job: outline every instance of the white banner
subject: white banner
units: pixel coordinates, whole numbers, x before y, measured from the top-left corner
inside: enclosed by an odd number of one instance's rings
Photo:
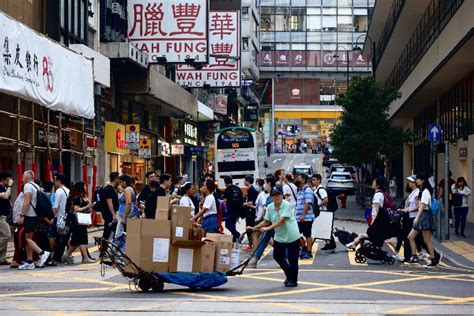
[[[46,37],[37,33],[26,26],[0,12],[0,91],[20,97],[57,111],[90,119],[94,118],[94,102],[92,61],[50,40]]]
[[[239,150],[241,151],[225,152],[219,151],[218,154],[218,161],[224,161],[228,160],[235,161],[240,161],[255,160],[255,155],[253,151],[251,150],[247,151]]]
[[[168,63],[184,63],[186,59],[193,59],[197,63],[207,63],[208,45],[207,22],[208,4],[208,0],[129,0],[127,9],[128,13],[128,19],[129,41],[137,44],[139,49],[148,54],[150,63],[156,63],[158,57],[165,57]]]
[[[210,11],[209,18],[209,35],[210,51],[209,64],[203,66],[202,70],[196,70],[192,67],[187,65],[181,65],[177,67],[176,74],[177,83],[183,86],[194,87],[203,87],[206,83],[212,87],[239,87],[241,84],[241,75],[240,58],[241,54],[240,41],[240,10],[235,11]]]

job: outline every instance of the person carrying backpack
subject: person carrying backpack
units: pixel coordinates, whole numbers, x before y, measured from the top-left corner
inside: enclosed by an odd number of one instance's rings
[[[224,192],[224,199],[226,204],[228,217],[225,223],[226,228],[230,231],[233,236],[234,242],[235,242],[240,238],[240,234],[235,227],[239,217],[245,218],[244,205],[244,198],[242,192],[240,188],[233,184],[233,179],[229,176],[224,177],[224,181],[226,188]]]
[[[335,196],[331,196],[332,203],[330,203],[330,194],[326,188],[321,184],[322,180],[322,176],[319,174],[314,175],[312,180],[316,187],[314,191],[315,199],[315,207],[320,211],[326,211],[335,212],[337,209],[337,201]],[[325,240],[325,246],[321,250],[329,251],[333,253],[337,246],[332,233],[331,232],[331,237],[329,240]],[[333,223],[331,223],[331,227],[333,227]],[[335,201],[335,207],[333,204]]]

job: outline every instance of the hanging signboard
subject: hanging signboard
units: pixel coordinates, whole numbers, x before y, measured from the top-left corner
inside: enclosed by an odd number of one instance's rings
[[[150,63],[157,63],[159,58],[165,57],[167,63],[184,63],[186,59],[192,59],[196,63],[207,63],[208,45],[207,19],[208,11],[208,0],[129,0],[127,8],[128,14],[128,19],[129,41],[137,44],[139,49],[148,54]]]
[[[258,120],[258,105],[254,103],[250,104],[248,104],[248,105],[244,107],[244,121],[249,122],[257,122]]]
[[[92,65],[92,61],[54,42],[4,14],[0,11],[0,47],[2,58],[0,58],[0,92],[14,95],[39,104],[53,110],[90,119],[94,119],[94,85]]]
[[[223,115],[227,115],[228,96],[226,95],[215,95],[214,102],[214,112]]]
[[[144,135],[140,135],[140,140],[138,152],[138,157],[141,159],[151,159],[151,141],[149,137]]]
[[[197,145],[198,135],[198,129],[195,122],[191,120],[185,118],[183,126],[184,143],[188,145],[192,145],[195,146]]]
[[[171,147],[171,154],[174,155],[184,155],[184,145],[182,144],[173,144]]]
[[[161,150],[161,155],[164,156],[170,156],[171,152],[171,147],[169,143],[164,141],[162,141],[160,142]]]
[[[192,67],[187,65],[181,65],[177,67],[176,72],[177,83],[184,86],[191,87],[202,87],[205,85],[212,87],[239,87],[241,84],[241,66],[240,57],[241,53],[240,42],[240,9],[233,11],[210,11],[209,18],[209,43],[210,49],[209,56],[209,64],[203,66],[202,70],[196,70]]]
[[[126,133],[125,138],[126,144],[126,148],[130,150],[138,150],[140,146],[140,125],[136,124],[127,124],[126,127]]]

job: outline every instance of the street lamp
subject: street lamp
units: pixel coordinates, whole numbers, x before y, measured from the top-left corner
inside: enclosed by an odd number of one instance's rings
[[[361,53],[362,53],[363,50],[362,47],[358,46],[359,40],[361,37],[366,36],[366,38],[370,40],[371,48],[371,56],[372,72],[373,76],[375,74],[374,67],[375,43],[371,37],[367,34],[361,34],[363,35],[359,35],[356,39],[355,45],[356,45],[353,49],[353,51],[357,51]]]
[[[336,50],[336,54],[333,55],[333,57],[337,60],[338,60],[340,56],[338,55],[339,49],[341,47],[343,48],[345,52],[347,65],[346,76],[346,89],[348,89],[349,85],[349,57],[348,52],[349,52],[345,47],[341,46],[338,46]]]

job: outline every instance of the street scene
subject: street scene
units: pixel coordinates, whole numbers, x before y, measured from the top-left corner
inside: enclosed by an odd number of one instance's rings
[[[116,0],[0,0],[0,315],[216,314],[235,315],[298,315],[473,314],[474,308],[474,110],[474,32],[474,1],[450,0]]]

